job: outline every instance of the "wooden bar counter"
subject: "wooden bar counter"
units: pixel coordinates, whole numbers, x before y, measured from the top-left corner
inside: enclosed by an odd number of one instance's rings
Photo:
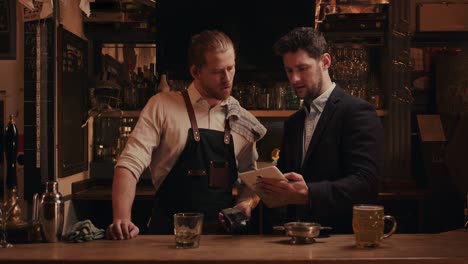
[[[316,243],[304,245],[291,245],[286,236],[230,236],[226,235],[212,236],[206,235],[202,237],[199,248],[191,249],[175,249],[173,236],[157,236],[143,235],[131,240],[123,241],[114,241],[102,240],[83,243],[59,243],[15,244],[13,248],[5,249],[0,249],[0,263],[245,263],[351,263],[385,263],[389,264],[422,263],[431,263],[444,264],[459,263],[468,264],[468,230],[457,230],[438,234],[397,234],[382,242],[379,248],[357,249],[354,245],[354,237],[350,235],[336,235],[326,238],[319,238]]]

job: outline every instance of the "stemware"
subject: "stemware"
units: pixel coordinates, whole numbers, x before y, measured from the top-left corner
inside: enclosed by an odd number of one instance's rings
[[[0,228],[1,232],[0,237],[0,248],[9,248],[14,246],[6,241],[6,234],[7,233],[6,228],[7,223],[17,203],[16,199],[15,202],[11,203],[7,201],[0,201]]]

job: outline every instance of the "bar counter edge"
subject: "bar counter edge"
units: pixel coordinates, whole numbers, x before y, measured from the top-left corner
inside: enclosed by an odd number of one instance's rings
[[[380,246],[375,248],[359,249],[354,246],[354,237],[350,235],[333,235],[327,238],[318,238],[315,243],[303,245],[292,245],[287,236],[256,236],[206,235],[202,237],[199,248],[191,249],[176,249],[173,236],[141,235],[134,239],[119,241],[100,240],[82,243],[53,243],[15,244],[13,248],[5,249],[0,249],[0,263],[244,263],[267,263],[271,264],[284,263],[383,263],[392,264],[397,263],[468,264],[468,230],[464,229],[451,231],[437,234],[397,234],[383,241]]]

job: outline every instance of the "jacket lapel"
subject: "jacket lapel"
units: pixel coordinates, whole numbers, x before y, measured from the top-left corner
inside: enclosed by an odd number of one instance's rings
[[[304,138],[303,134],[304,128],[305,110],[301,109],[300,113],[299,113],[297,121],[293,123],[298,124],[297,128],[294,131],[294,135],[295,141],[293,146],[300,146],[298,147],[294,148],[294,158],[292,159],[294,162],[294,171],[299,171],[301,167],[301,163],[303,154],[303,149],[301,146],[303,146],[303,138]]]
[[[338,103],[342,97],[344,92],[337,85],[334,90],[331,94],[328,100],[322,113],[315,129],[305,157],[303,165],[305,164],[312,154],[316,151],[316,146],[320,140],[324,131],[332,117],[337,107]],[[305,166],[302,166],[302,170],[303,168]]]

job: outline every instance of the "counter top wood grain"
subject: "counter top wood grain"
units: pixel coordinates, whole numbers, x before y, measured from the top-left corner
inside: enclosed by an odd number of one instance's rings
[[[357,249],[354,245],[354,237],[350,235],[336,235],[326,238],[319,238],[316,243],[304,245],[293,245],[289,243],[287,237],[279,236],[230,236],[226,235],[212,236],[206,235],[202,237],[199,248],[191,249],[175,249],[173,236],[157,236],[143,235],[131,240],[121,241],[112,241],[102,240],[83,243],[15,244],[13,248],[7,249],[0,249],[0,263],[151,263],[279,263],[370,263],[403,264],[407,263],[462,264],[468,264],[468,230],[457,230],[438,234],[397,234],[382,242],[379,248]]]

